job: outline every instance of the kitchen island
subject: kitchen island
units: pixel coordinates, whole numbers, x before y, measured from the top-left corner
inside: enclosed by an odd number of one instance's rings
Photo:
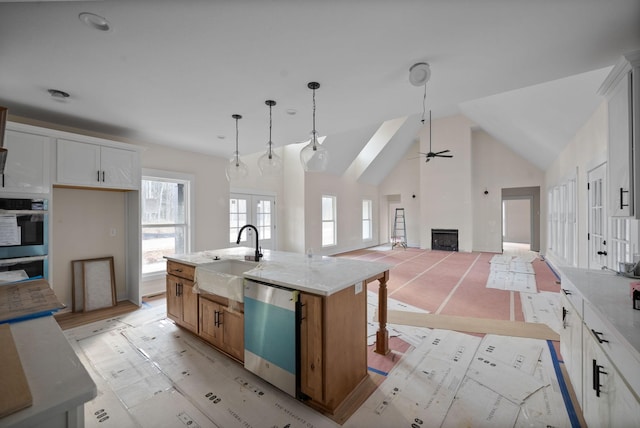
[[[340,413],[341,409],[368,378],[366,333],[367,327],[367,284],[379,281],[379,328],[377,332],[376,352],[383,354],[389,353],[386,319],[387,284],[390,266],[382,263],[272,251],[265,250],[261,262],[253,262],[242,274],[245,284],[252,283],[292,291],[292,298],[299,299],[298,343],[296,356],[298,383],[296,398],[303,400],[312,407],[329,414]],[[207,274],[216,271],[219,263],[231,260],[241,262],[255,253],[252,248],[236,247],[167,257],[167,315],[178,324],[188,329],[235,359],[244,363],[244,328],[245,311],[254,307],[251,300],[234,291],[218,294],[207,286]]]

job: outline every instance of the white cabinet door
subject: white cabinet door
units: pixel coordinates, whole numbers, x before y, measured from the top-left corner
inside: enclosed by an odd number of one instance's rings
[[[1,190],[6,192],[33,193],[49,193],[50,181],[50,162],[49,155],[50,139],[46,136],[10,130],[5,130],[5,146],[8,150]]]
[[[57,139],[57,184],[94,187],[104,187],[120,189],[136,189],[140,187],[139,156],[137,151],[68,140]]]
[[[583,328],[582,320],[578,311],[570,301],[563,291],[561,294],[562,314],[563,318],[562,329],[560,333],[560,351],[578,402],[582,408],[583,372],[582,374],[583,364],[582,338]]]
[[[100,167],[100,146],[76,141],[57,139],[57,182],[61,184],[85,186],[101,186]]]
[[[640,403],[600,345],[597,338],[589,327],[585,324],[583,332],[584,350],[584,366],[583,414],[588,427],[640,427]]]
[[[140,179],[138,171],[138,153],[134,151],[108,147],[101,147],[101,170],[103,185],[116,188],[138,188],[140,185]]]
[[[631,72],[628,72],[613,90],[608,105],[609,131],[608,154],[608,165],[615,165],[615,168],[609,168],[609,195],[611,216],[616,216],[626,217],[634,215],[634,192],[632,179],[634,172],[632,145],[631,96]]]

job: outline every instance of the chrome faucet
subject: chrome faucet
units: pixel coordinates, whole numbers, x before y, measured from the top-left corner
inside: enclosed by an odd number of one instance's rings
[[[254,261],[258,262],[262,256],[262,254],[259,248],[259,236],[257,228],[254,225],[248,224],[244,226],[239,230],[239,231],[236,243],[240,244],[241,239],[241,235],[245,228],[251,228],[255,231],[256,237],[256,248],[254,257]]]

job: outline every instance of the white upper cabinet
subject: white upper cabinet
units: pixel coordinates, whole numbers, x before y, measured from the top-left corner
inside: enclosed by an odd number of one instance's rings
[[[57,139],[57,184],[88,187],[103,187],[117,189],[138,189],[140,185],[139,151],[103,145],[62,139]]]
[[[4,145],[7,149],[7,156],[4,173],[1,178],[2,182],[1,192],[26,193],[50,193],[50,146],[51,142],[49,137],[19,130],[21,126],[15,126],[8,124],[5,134]]]
[[[617,217],[631,217],[640,218],[640,50],[622,57],[605,80],[599,92],[608,98],[608,115],[609,127],[608,140],[609,201],[610,215]]]

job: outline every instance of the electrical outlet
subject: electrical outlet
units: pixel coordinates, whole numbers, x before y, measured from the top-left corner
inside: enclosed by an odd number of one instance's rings
[[[363,288],[362,282],[355,284],[355,294],[360,294],[358,293],[362,292]]]
[[[117,234],[117,229],[113,227],[111,227],[109,233],[110,237],[115,237]]]

